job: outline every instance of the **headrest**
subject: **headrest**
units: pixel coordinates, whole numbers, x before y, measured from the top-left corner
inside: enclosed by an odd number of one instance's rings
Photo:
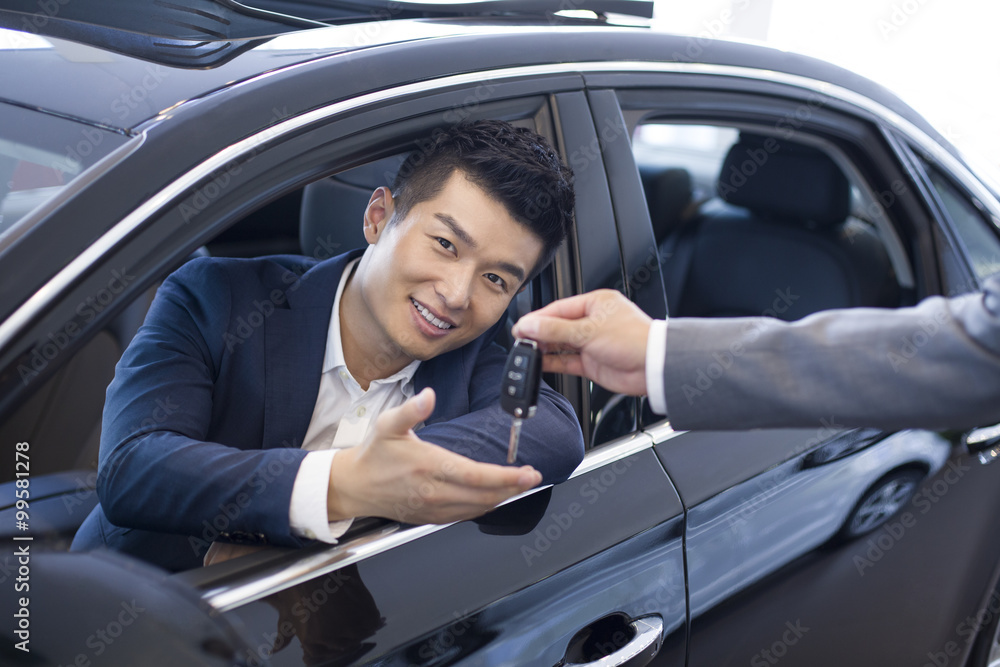
[[[723,163],[717,185],[718,195],[730,204],[747,208],[760,216],[806,224],[810,223],[827,226],[843,222],[850,211],[850,186],[844,174],[828,155],[817,149],[782,139],[742,133],[738,142],[732,146]]]
[[[300,211],[299,237],[302,254],[323,259],[368,245],[363,233],[363,215],[373,191],[380,186],[391,186],[392,182],[404,156],[392,156],[348,170],[305,186]]]

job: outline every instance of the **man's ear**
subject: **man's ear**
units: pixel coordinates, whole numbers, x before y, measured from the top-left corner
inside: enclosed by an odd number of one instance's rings
[[[369,244],[375,244],[380,236],[384,233],[386,224],[392,217],[394,210],[394,203],[392,194],[388,187],[382,186],[374,191],[365,210],[364,219],[364,235]]]

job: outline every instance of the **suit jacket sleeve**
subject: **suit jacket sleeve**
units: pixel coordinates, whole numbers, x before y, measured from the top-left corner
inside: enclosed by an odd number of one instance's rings
[[[505,465],[512,417],[500,408],[500,385],[507,352],[497,343],[487,343],[478,351],[468,386],[470,412],[444,421],[429,424],[416,433],[421,438],[478,461]],[[540,391],[536,415],[523,422],[516,464],[530,464],[543,475],[543,484],[563,482],[582,461],[584,450],[582,432],[574,411],[567,400],[543,382]]]
[[[821,312],[790,324],[769,318],[679,319],[669,320],[664,375],[668,414],[675,428],[743,429],[759,427],[806,427],[818,425],[823,418],[847,426],[868,426],[887,429],[918,428],[941,429],[970,427],[1000,422],[1000,273],[986,281],[984,292],[951,298],[931,297],[914,307],[895,310],[863,308]]]
[[[193,260],[169,277],[159,290],[145,322],[119,362],[114,379],[108,389],[103,422],[97,489],[106,516],[115,525],[199,536],[209,526],[221,532],[244,533],[280,544],[301,544],[290,532],[288,513],[292,484],[305,451],[286,448],[260,449],[261,443],[246,443],[247,450],[208,441],[216,379],[225,360],[225,338],[231,311],[231,294],[227,274],[209,261]]]

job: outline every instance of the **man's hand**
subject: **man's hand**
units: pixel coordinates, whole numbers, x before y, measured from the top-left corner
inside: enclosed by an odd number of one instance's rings
[[[633,395],[647,394],[645,371],[646,348],[651,319],[618,291],[604,289],[559,300],[524,316],[513,327],[513,335],[537,341],[545,353],[542,370],[549,372],[566,373],[584,376],[612,391]]]
[[[328,496],[329,521],[365,516],[384,517],[407,523],[447,523],[481,515],[505,500],[539,484],[542,476],[529,465],[518,468],[476,462],[418,438],[411,428],[430,417],[434,407],[435,397],[433,390],[427,388],[401,405],[385,412],[377,418],[372,436],[363,445],[339,451],[333,459]]]

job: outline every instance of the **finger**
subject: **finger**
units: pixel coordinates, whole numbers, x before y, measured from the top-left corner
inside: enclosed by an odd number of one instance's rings
[[[378,427],[386,435],[405,435],[415,426],[429,418],[434,408],[436,400],[434,390],[428,387],[398,406],[382,413],[377,420]]]
[[[543,372],[560,373],[565,373],[580,376],[584,376],[582,357],[578,354],[551,354],[543,356],[542,363]]]
[[[532,314],[530,320],[527,315],[519,321],[512,330],[515,337],[528,338],[548,345],[557,344],[566,345],[576,349],[587,338],[587,334],[593,332],[593,326],[588,326],[589,320],[571,320]]]
[[[518,488],[519,492],[537,486],[541,481],[541,474],[530,466],[516,467],[477,462],[467,458],[451,452],[446,452],[459,459],[450,461],[450,465],[445,468],[444,481],[473,490],[495,490],[507,487]]]

